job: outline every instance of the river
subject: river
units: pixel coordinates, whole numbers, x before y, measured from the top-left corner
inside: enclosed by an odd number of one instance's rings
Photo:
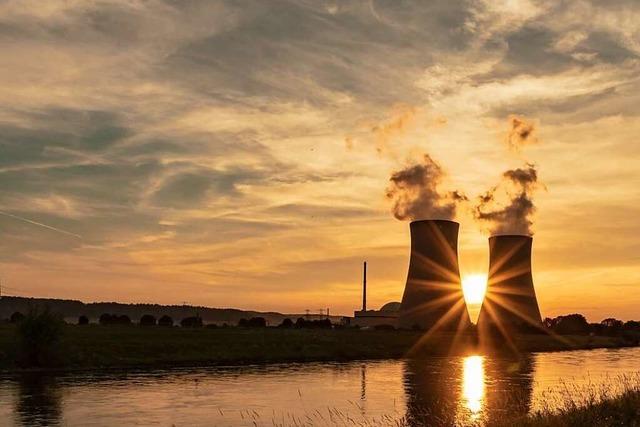
[[[55,374],[0,374],[0,425],[31,426],[113,426],[117,425],[162,426],[386,425],[396,425],[401,421],[409,425],[422,425],[428,420],[464,425],[484,422],[505,413],[524,413],[563,404],[567,396],[579,400],[588,391],[606,389],[615,392],[625,375],[633,382],[640,368],[640,348],[625,348],[531,354],[519,360],[480,356],[433,358],[418,361],[394,360],[329,363],[281,364],[262,366],[224,367],[131,372],[94,372]]]

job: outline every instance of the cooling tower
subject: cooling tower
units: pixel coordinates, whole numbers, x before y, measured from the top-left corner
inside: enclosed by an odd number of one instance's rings
[[[466,328],[470,323],[463,296],[460,279],[458,261],[457,246],[459,223],[446,220],[421,220],[410,223],[411,243],[411,253],[407,280],[400,309],[398,324],[400,328],[411,328],[418,327],[422,329],[453,330]]]
[[[532,237],[523,235],[501,235],[489,237],[490,256],[487,292],[478,319],[478,328],[482,331],[499,329],[503,331],[529,329],[534,329],[541,324],[541,316],[534,289],[531,266]]]

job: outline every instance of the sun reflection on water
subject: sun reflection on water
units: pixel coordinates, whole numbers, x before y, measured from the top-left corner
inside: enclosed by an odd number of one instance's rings
[[[464,358],[463,363],[463,378],[462,391],[465,407],[470,411],[473,418],[477,418],[480,414],[482,410],[484,401],[485,389],[484,356],[475,355]]]

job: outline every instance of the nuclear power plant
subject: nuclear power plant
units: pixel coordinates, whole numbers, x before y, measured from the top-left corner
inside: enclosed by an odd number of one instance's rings
[[[421,220],[410,222],[411,243],[411,253],[407,279],[398,317],[398,326],[402,328],[418,328],[428,330],[460,330],[467,327],[470,322],[463,295],[459,271],[457,247],[459,224],[448,220]]]
[[[509,331],[535,328],[541,324],[541,316],[534,288],[531,267],[532,237],[523,235],[497,235],[489,238],[490,257],[487,290],[478,319],[478,327],[480,331],[494,330],[498,328],[504,332]]]

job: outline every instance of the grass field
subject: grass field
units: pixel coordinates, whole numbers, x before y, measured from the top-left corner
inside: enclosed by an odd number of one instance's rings
[[[411,356],[462,354],[496,350],[478,348],[476,337],[472,335],[458,337],[455,341],[451,335],[434,335],[425,340],[420,331],[385,331],[346,329],[342,330],[304,329],[277,329],[273,328],[251,329],[237,328],[199,329],[126,326],[107,326],[91,325],[85,326],[65,325],[58,350],[59,358],[57,365],[61,367],[82,368],[145,366],[165,366],[210,365],[299,361],[346,360],[396,358]],[[558,341],[543,335],[524,335],[514,339],[514,344],[521,352],[564,350],[603,347],[618,347],[624,344],[619,339],[611,337],[570,336]],[[15,369],[18,346],[16,327],[10,324],[1,324],[0,329],[0,369],[8,370]]]
[[[349,329],[337,330],[277,329],[273,328],[253,329],[235,328],[199,329],[128,326],[107,326],[91,325],[85,326],[65,325],[57,353],[59,357],[54,366],[76,368],[208,365],[305,361],[374,359],[432,355],[463,354],[487,350],[478,349],[475,335],[459,336],[455,343],[451,335],[434,335],[425,340],[420,338],[424,335],[417,331],[385,331]],[[515,338],[514,343],[518,350],[524,352],[566,350],[571,349],[622,346],[623,342],[616,338],[607,337],[569,336],[564,343],[542,335],[526,335]],[[15,325],[3,324],[0,328],[0,369],[9,370],[15,369],[18,349],[18,343]]]

